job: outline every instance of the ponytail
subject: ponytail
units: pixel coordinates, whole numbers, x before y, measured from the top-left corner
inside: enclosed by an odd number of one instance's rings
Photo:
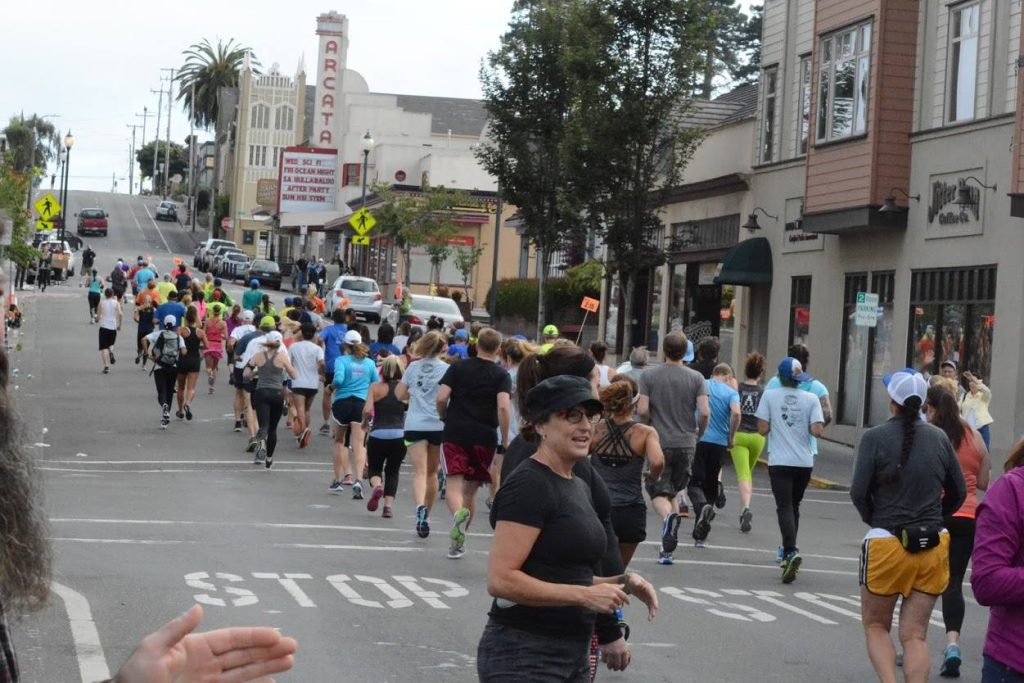
[[[904,401],[903,405],[899,407],[899,416],[901,420],[903,435],[900,460],[893,478],[894,482],[899,479],[903,469],[909,460],[915,439],[917,425],[920,421],[920,411],[922,402],[919,396],[909,396]]]

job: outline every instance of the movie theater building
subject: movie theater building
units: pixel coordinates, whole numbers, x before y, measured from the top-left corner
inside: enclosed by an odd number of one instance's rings
[[[992,446],[1001,455],[1024,430],[1024,367],[1022,363],[1024,272],[1019,263],[1024,249],[1024,185],[1022,181],[1022,105],[1018,58],[1021,50],[1021,5],[1015,1],[975,0],[954,3],[907,0],[766,0],[755,167],[751,176],[752,204],[759,208],[760,235],[771,244],[771,284],[766,350],[770,359],[781,359],[790,343],[802,340],[811,350],[810,372],[829,386],[837,418],[828,435],[852,444],[864,428],[888,419],[888,404],[880,379],[885,372],[908,365],[932,373],[947,358],[984,379],[992,391]]]

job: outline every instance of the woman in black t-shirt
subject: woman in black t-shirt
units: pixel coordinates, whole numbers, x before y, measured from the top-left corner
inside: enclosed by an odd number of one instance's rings
[[[659,608],[654,587],[635,573],[606,578],[594,575],[606,548],[606,535],[592,504],[589,485],[573,474],[573,466],[589,454],[594,424],[603,410],[588,381],[580,377],[562,375],[545,380],[531,389],[526,399],[527,415],[541,442],[535,454],[520,465],[500,487],[491,513],[495,528],[488,572],[488,590],[495,599],[478,650],[478,674],[481,682],[512,680],[583,682],[589,680],[589,649],[596,613],[610,614],[628,602],[632,593],[647,605],[652,619]]]
[[[741,531],[745,533],[751,530],[753,517],[751,509],[752,493],[752,474],[767,441],[759,432],[756,414],[764,389],[760,382],[764,369],[764,357],[756,351],[748,354],[745,363],[745,380],[736,387],[740,397],[741,421],[734,439],[734,445],[730,452],[736,474],[742,509],[739,520]]]

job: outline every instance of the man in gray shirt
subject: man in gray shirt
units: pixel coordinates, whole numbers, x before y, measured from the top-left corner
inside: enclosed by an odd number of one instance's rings
[[[662,535],[662,548],[659,557],[660,564],[673,564],[672,554],[678,543],[677,537],[680,520],[676,512],[674,503],[676,495],[687,486],[697,439],[703,434],[708,424],[710,412],[706,384],[701,374],[684,366],[683,359],[687,350],[687,338],[683,332],[673,332],[666,336],[664,342],[665,364],[649,368],[640,376],[638,410],[642,419],[652,425],[658,432],[665,458],[665,466],[661,475],[656,481],[647,480],[647,490],[656,511],[663,520]]]

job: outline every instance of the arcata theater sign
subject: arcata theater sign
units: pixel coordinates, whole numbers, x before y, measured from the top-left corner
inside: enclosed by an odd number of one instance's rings
[[[317,35],[319,36],[318,67],[312,141],[316,144],[327,147],[337,146],[336,131],[340,129],[335,119],[339,112],[342,87],[342,76],[346,67],[348,43],[348,19],[343,15],[333,12],[317,16]]]
[[[280,156],[278,212],[320,212],[333,210],[335,206],[335,191],[338,170],[337,150],[333,149],[298,147],[288,147],[283,150]]]

